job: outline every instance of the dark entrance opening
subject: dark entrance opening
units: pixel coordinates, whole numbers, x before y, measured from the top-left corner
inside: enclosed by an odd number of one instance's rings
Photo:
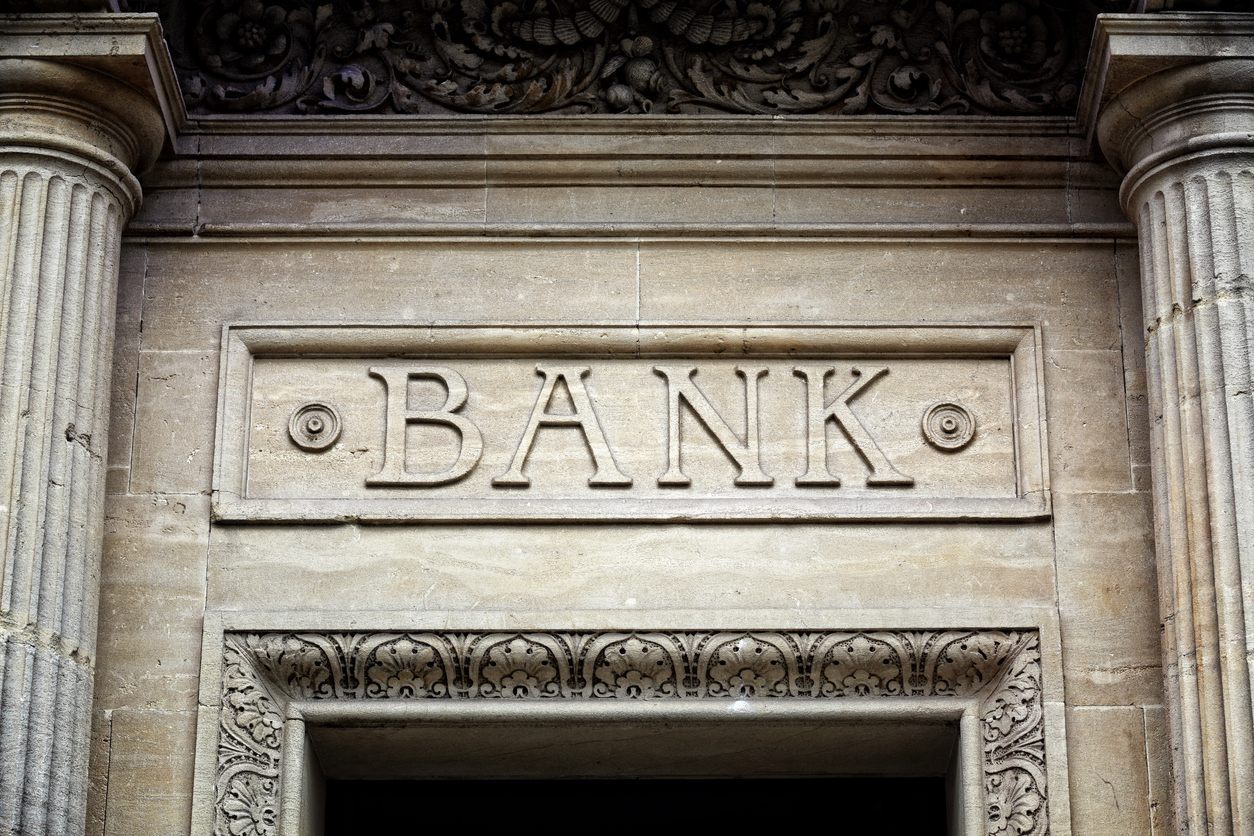
[[[817,819],[821,830],[838,834],[870,832],[909,833],[913,836],[946,836],[946,780],[942,777],[889,778],[860,776],[803,778],[628,779],[412,780],[330,780],[326,782],[325,836],[358,836],[363,833],[476,832],[480,829],[522,833],[529,822],[543,832],[557,827],[609,836],[647,832],[710,832],[809,831]]]

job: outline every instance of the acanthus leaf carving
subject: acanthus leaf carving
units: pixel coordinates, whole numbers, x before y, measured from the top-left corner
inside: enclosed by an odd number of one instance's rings
[[[159,8],[191,112],[499,114],[686,113],[765,114],[1065,114],[1073,111],[1096,13],[1121,10],[1116,0],[665,0],[275,0],[135,0],[131,9]]]
[[[223,694],[219,730],[215,833],[233,836],[274,836],[278,815],[277,792],[283,720],[280,704],[265,685],[266,680],[257,671],[247,639],[231,636],[225,642],[223,662]]]
[[[411,699],[890,699],[907,696],[976,698],[980,706],[988,836],[1047,835],[1044,723],[1039,635],[1036,631],[967,630],[955,631],[703,632],[699,631],[467,633],[446,632],[336,633],[228,633],[225,637],[216,788],[215,836],[272,836],[276,832],[284,718],[288,701]]]

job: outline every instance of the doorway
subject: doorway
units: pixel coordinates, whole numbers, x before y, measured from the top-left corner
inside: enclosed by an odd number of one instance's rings
[[[757,703],[698,700],[689,703],[567,704],[521,701],[511,704],[339,704],[307,702],[289,706],[289,718],[298,713],[301,731],[289,727],[287,760],[295,769],[284,777],[293,805],[283,816],[293,835],[342,836],[359,833],[366,820],[372,832],[404,833],[432,827],[437,816],[462,829],[470,818],[499,818],[509,828],[536,816],[566,823],[584,821],[600,832],[620,826],[638,831],[645,817],[670,828],[689,824],[703,831],[718,825],[710,816],[727,816],[730,827],[812,809],[838,829],[890,822],[920,836],[969,836],[983,831],[982,773],[977,725],[971,700],[896,700]]]
[[[400,780],[329,780],[326,784],[325,836],[358,836],[362,831],[363,811],[368,811],[371,832],[395,834],[511,829],[530,821],[545,831],[545,823],[585,823],[588,830],[603,836],[648,832],[679,832],[758,831],[765,824],[818,815],[835,832],[873,832],[904,810],[909,810],[909,832],[915,836],[943,836],[947,835],[945,778],[854,776],[850,777],[703,779],[557,779],[404,781]]]

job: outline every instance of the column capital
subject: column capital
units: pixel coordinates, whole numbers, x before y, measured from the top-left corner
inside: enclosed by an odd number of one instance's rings
[[[0,14],[0,148],[9,153],[23,149],[32,153],[65,155],[92,163],[121,186],[119,198],[136,207],[140,196],[135,176],[146,170],[186,124],[186,116],[173,68],[156,14],[100,14]]]
[[[1125,176],[1121,197],[1125,211],[1135,219],[1131,196],[1149,175],[1184,158],[1207,153],[1254,152],[1254,14],[1234,13],[1153,14],[1111,14],[1098,16],[1078,117],[1092,147],[1095,142],[1112,166]]]

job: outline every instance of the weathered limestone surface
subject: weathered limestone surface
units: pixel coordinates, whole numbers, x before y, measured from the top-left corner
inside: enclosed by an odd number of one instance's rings
[[[463,630],[838,629],[850,623],[886,630],[1038,624],[1059,643],[1045,672],[1051,833],[1170,832],[1171,809],[1158,766],[1165,758],[1149,495],[1135,243],[1115,201],[1116,178],[1077,155],[1084,139],[1062,122],[974,129],[959,120],[774,124],[541,119],[482,123],[346,120],[205,121],[146,180],[150,198],[131,230],[121,291],[110,509],[104,591],[119,622],[102,624],[98,725],[123,716],[128,739],[170,739],[162,785],[133,805],[128,787],[153,778],[153,754],[114,745],[95,805],[104,833],[170,829],[174,809],[186,810],[192,832],[214,816],[223,631]],[[559,339],[565,327],[593,324],[788,324],[1039,323],[1052,518],[1034,521],[807,524],[427,524],[419,525],[224,523],[210,517],[219,419],[223,324],[243,321],[304,325],[480,328],[514,322]],[[484,421],[485,433],[521,435],[540,379],[525,368],[518,403]],[[737,432],[743,431],[743,386],[731,371],[708,395]],[[265,450],[297,467],[308,456],[287,440],[285,422],[266,417]],[[293,374],[267,409],[283,419],[320,374]],[[353,420],[383,439],[383,402],[353,400]],[[667,443],[660,403],[641,393],[641,426]],[[727,456],[710,447],[703,467],[733,489]],[[501,399],[465,366],[476,410]],[[317,477],[301,490],[362,491],[366,486]],[[591,459],[582,451],[567,465],[584,491]],[[665,468],[665,457],[633,477],[652,484]],[[194,747],[203,756],[194,787],[188,771]],[[542,429],[536,455],[550,455],[548,431]],[[204,648],[188,640],[205,617]]]
[[[1242,56],[1249,34],[1220,43],[1190,15],[1154,18],[1181,40],[1158,44],[1130,22],[1108,21],[1113,53],[1131,49],[1085,100],[1125,181],[1124,198],[1142,244],[1118,207],[1119,177],[1087,156],[1087,127],[1061,118],[974,121],[958,117],[826,119],[567,117],[212,117],[197,122],[145,180],[147,199],[124,245],[114,375],[89,833],[211,833],[214,821],[260,822],[315,795],[320,768],[392,773],[417,734],[402,701],[364,709],[279,672],[283,659],[369,638],[342,657],[370,668],[379,646],[422,655],[391,634],[427,632],[431,647],[496,630],[502,648],[526,632],[549,641],[650,630],[830,635],[857,628],[884,637],[967,628],[983,638],[1021,629],[1041,639],[1040,695],[1048,797],[1037,809],[1027,791],[1014,798],[1030,832],[1101,834],[1246,831],[1250,756],[1244,552],[1250,409],[1245,335],[1250,162],[1243,150],[1250,71],[1237,59],[1203,66],[1208,49]],[[348,360],[343,336],[364,325],[417,335],[501,327],[510,356],[534,367],[566,332],[591,326],[647,332],[657,322],[704,332],[773,322],[797,330],[833,323],[901,330],[922,324],[1038,328],[1048,512],[1028,519],[831,520],[529,524],[467,512],[463,525],[410,509],[381,525],[299,508],[295,500],[384,493],[421,504],[421,479],[373,488],[364,479],[383,468],[387,394],[369,364],[420,362],[458,368],[471,384],[467,410],[496,445],[495,471],[439,487],[451,496],[493,497],[536,399],[537,375],[501,362],[480,377],[465,352],[434,357],[363,340]],[[265,715],[291,739],[262,746],[267,774],[304,775],[248,810],[219,773],[224,735],[250,687],[289,689],[290,712]],[[657,389],[606,418],[608,445],[621,445],[623,426],[658,446],[633,448],[629,473],[665,504],[666,385],[635,347],[626,356]],[[328,342],[270,354],[250,411],[230,411],[232,322],[280,335],[322,329]],[[877,406],[851,404],[889,455],[931,456],[919,486],[946,462],[914,430],[920,405],[887,391]],[[322,453],[297,446],[285,420],[304,396],[347,399],[345,447]],[[545,427],[525,472],[558,499],[593,490],[588,450],[559,456]],[[253,517],[224,501],[223,462],[232,445],[277,466],[250,487],[240,468],[235,486],[292,504],[281,520]],[[720,446],[688,415],[685,468],[726,495],[766,488],[734,485],[730,434]],[[751,340],[731,340],[707,394],[734,436],[747,391],[731,369],[758,361]],[[350,727],[367,712],[392,725],[364,752]],[[452,467],[452,458],[392,465],[389,480]],[[234,681],[232,647],[255,639],[250,673]],[[843,475],[866,471],[833,424]],[[778,356],[762,385],[803,385]],[[973,358],[918,356],[949,378]],[[986,833],[1006,833],[1004,808],[984,805]],[[617,369],[607,352],[588,380],[589,392]],[[794,462],[807,426],[800,410],[790,424]],[[1011,444],[973,450],[1002,466]],[[890,412],[909,402],[910,432]],[[987,798],[1008,798],[1007,785],[988,783]],[[416,396],[408,412],[441,412]],[[769,516],[767,493],[746,501]],[[1241,36],[1242,17],[1216,19]],[[1159,589],[1168,633],[1160,646]],[[1162,646],[1170,668],[1164,709]],[[801,474],[766,469],[781,484]]]
[[[1176,800],[1182,832],[1254,833],[1254,717],[1251,713],[1250,650],[1254,645],[1254,584],[1250,562],[1254,557],[1254,400],[1251,390],[1251,221],[1254,216],[1254,65],[1250,54],[1254,22],[1248,15],[1221,16],[1115,17],[1098,24],[1105,81],[1095,132],[1108,158],[1125,176],[1121,194],[1125,210],[1136,223],[1140,235],[1157,545],[1164,630],[1164,659],[1175,766]],[[1154,56],[1175,55],[1168,70]]]
[[[0,600],[0,828],[6,834],[73,834],[82,833],[97,625],[96,617],[110,377],[121,231],[140,203],[140,187],[134,175],[150,166],[168,135],[149,70],[163,53],[152,17],[110,18],[96,28],[64,17],[27,20],[0,17],[0,268],[4,272],[0,304],[0,557],[3,561]]]

